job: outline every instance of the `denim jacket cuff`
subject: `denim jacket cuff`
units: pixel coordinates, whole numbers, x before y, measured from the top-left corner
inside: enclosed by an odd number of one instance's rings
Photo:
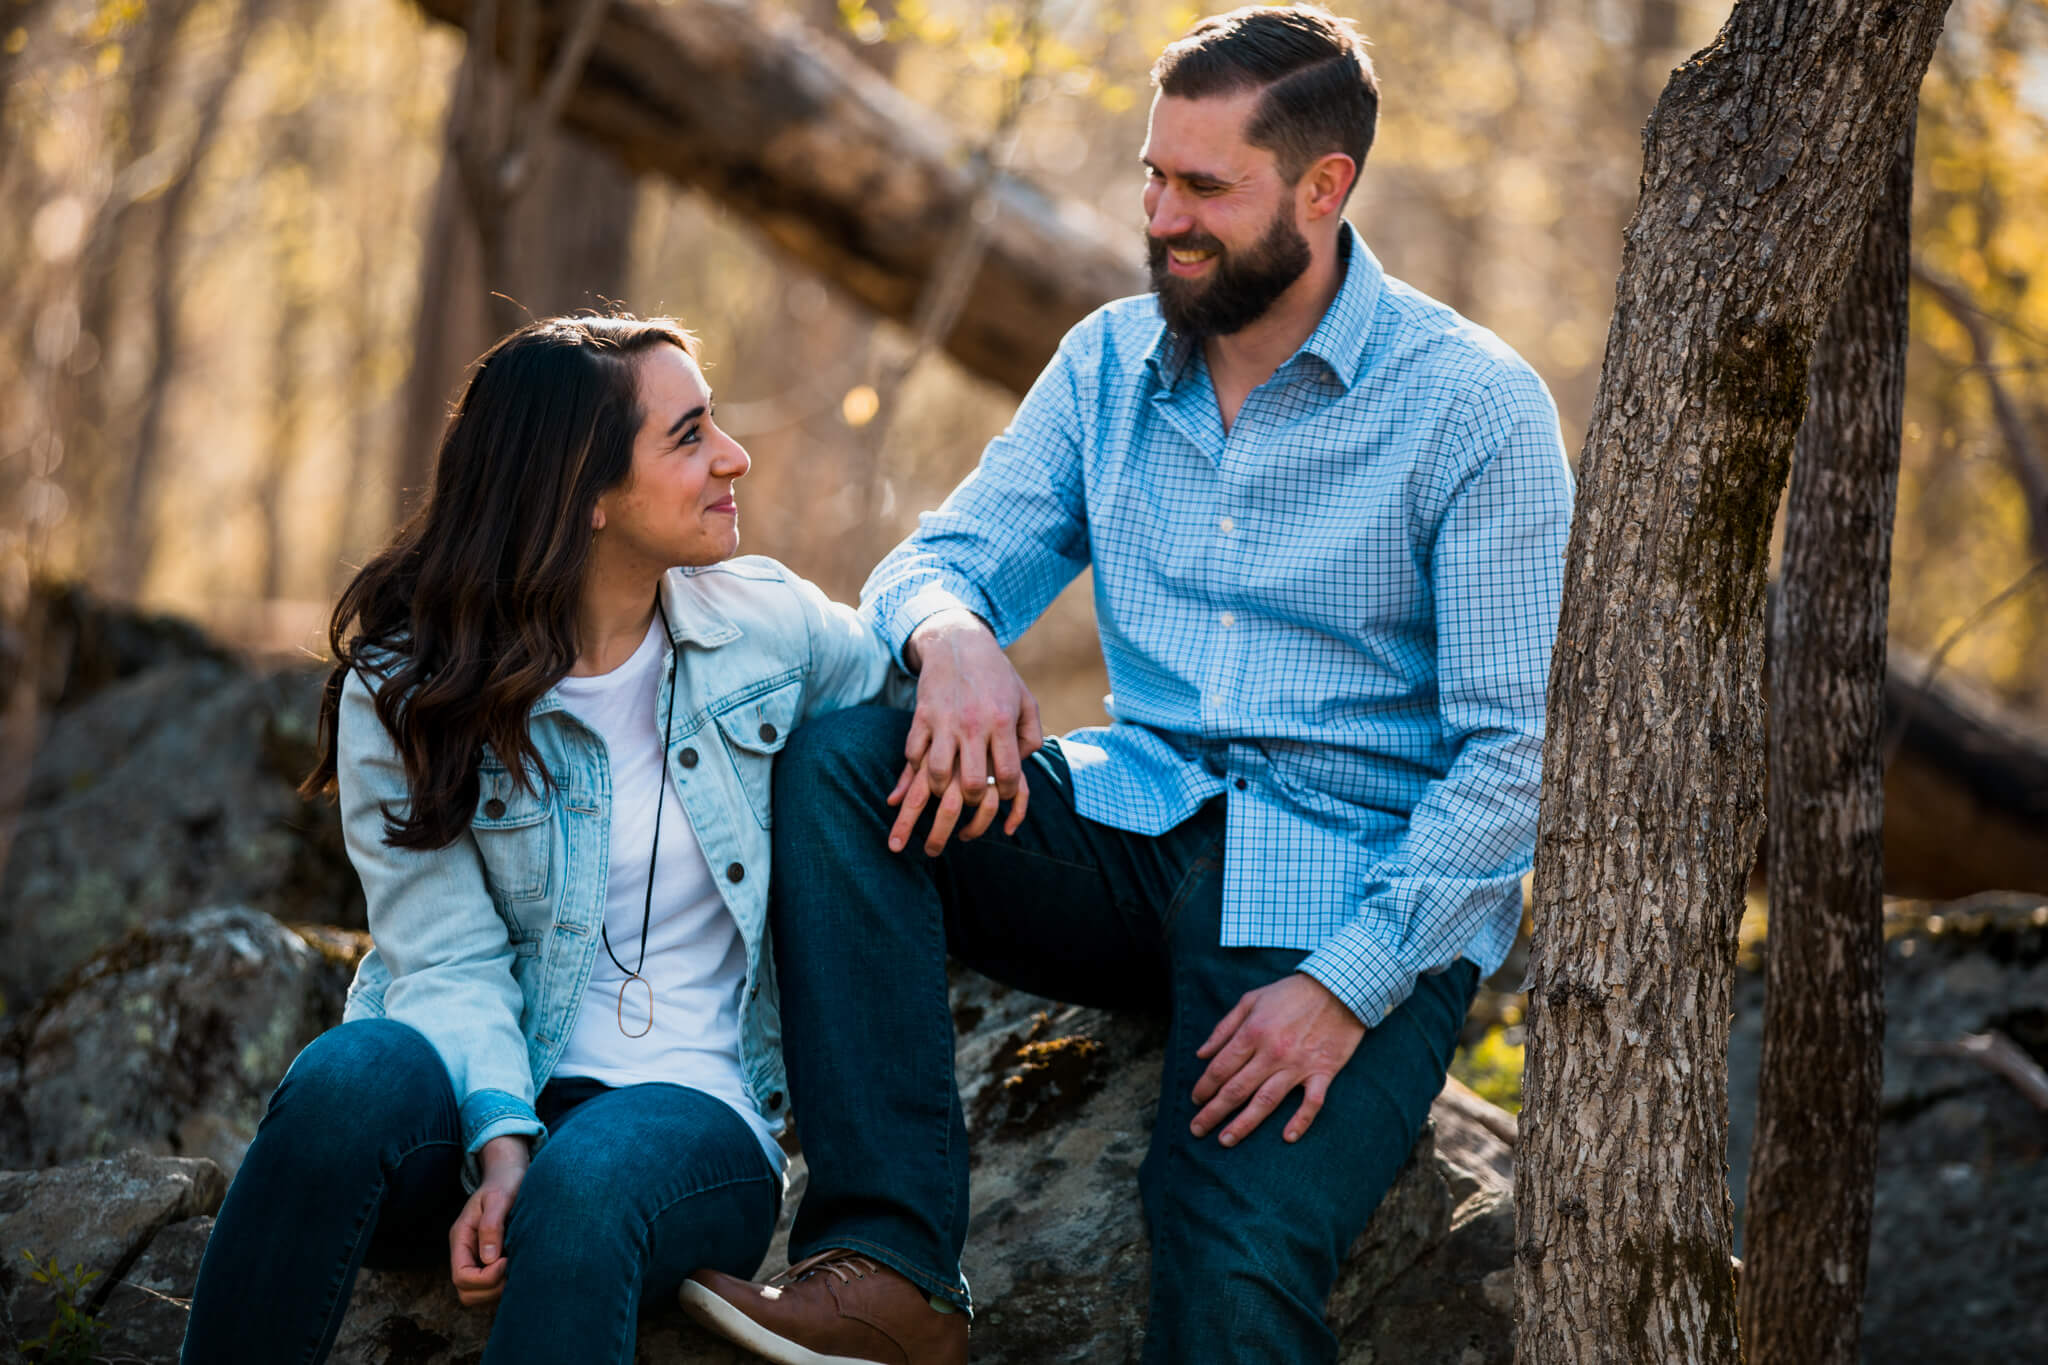
[[[481,1181],[482,1172],[479,1154],[486,1143],[498,1137],[522,1135],[533,1137],[533,1151],[538,1152],[548,1133],[531,1106],[511,1093],[500,1090],[487,1089],[473,1092],[460,1105],[460,1118],[465,1147],[462,1174],[465,1189],[473,1191]]]

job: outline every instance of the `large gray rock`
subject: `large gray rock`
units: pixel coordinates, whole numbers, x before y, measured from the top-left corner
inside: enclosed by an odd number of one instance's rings
[[[0,997],[7,1015],[24,1014],[58,979],[128,931],[181,914],[196,904],[243,903],[287,919],[360,926],[361,893],[342,846],[338,818],[330,804],[301,801],[293,788],[311,765],[319,678],[305,670],[257,676],[218,658],[185,656],[116,681],[51,719],[31,771],[26,803],[0,881]]]
[[[232,1174],[255,1131],[270,1093],[304,1043],[337,1022],[357,943],[343,931],[314,931],[319,946],[262,913],[241,907],[205,910],[131,935],[81,968],[6,1034],[0,1057],[0,1167],[39,1168],[137,1147],[155,1153],[208,1157]]]
[[[1883,1104],[1862,1352],[1869,1365],[1906,1365],[1949,1360],[2048,1360],[2048,1175],[2048,1120],[2005,1081],[1969,1061],[1925,1054],[1917,1046],[1999,1028],[2048,1065],[2048,899],[1996,892],[1946,906],[1920,924],[1897,934],[1886,944]],[[1738,975],[1730,1053],[1730,1189],[1739,1216],[1744,1201],[1761,1051],[1763,985],[1760,972]]]
[[[1145,1020],[1063,1007],[964,976],[955,990],[959,1072],[976,1148],[967,1270],[979,1303],[973,1358],[984,1365],[1114,1364],[1138,1359],[1149,1264],[1134,1182],[1155,1100],[1161,1029]],[[1378,1217],[1357,1244],[1328,1310],[1344,1341],[1344,1365],[1507,1365],[1512,1360],[1511,1209],[1506,1188],[1508,1149],[1496,1132],[1504,1116],[1477,1113],[1468,1098],[1443,1100]],[[73,1202],[69,1218],[90,1222],[104,1200],[113,1223],[142,1230],[93,1262],[118,1267],[100,1301],[109,1344],[136,1361],[172,1361],[183,1324],[176,1301],[190,1294],[216,1194],[179,1203],[151,1189],[128,1193],[109,1188]],[[442,1270],[362,1273],[332,1359],[339,1365],[464,1365],[477,1359],[490,1330],[491,1313],[460,1308]],[[644,1365],[745,1365],[742,1355],[706,1336],[665,1303],[643,1318],[637,1360]],[[788,1222],[806,1181],[800,1156],[768,1268],[784,1265]],[[1468,1164],[1451,1164],[1438,1154],[1438,1133],[1451,1135],[1444,1145],[1473,1155]],[[38,1176],[0,1179],[76,1181],[73,1167]]]
[[[133,1152],[38,1172],[0,1171],[0,1307],[17,1340],[34,1339],[48,1328],[56,1312],[50,1288],[30,1280],[24,1252],[41,1263],[53,1260],[66,1273],[77,1267],[97,1273],[80,1305],[100,1317],[123,1280],[168,1226],[213,1213],[223,1197],[227,1182],[220,1169],[204,1159],[167,1158]],[[142,1358],[173,1360],[175,1355]]]
[[[973,1353],[977,1365],[1112,1365],[1139,1359],[1150,1265],[1135,1184],[1155,1106],[1163,1029],[1144,1019],[1060,1005],[962,973],[954,988],[958,1076],[974,1149],[969,1241],[963,1265],[978,1302]],[[1508,1365],[1512,1360],[1512,1211],[1507,1180],[1508,1147],[1493,1131],[1507,1116],[1475,1117],[1472,1098],[1441,1100],[1405,1171],[1353,1253],[1328,1309],[1345,1343],[1343,1365]],[[475,1358],[488,1332],[489,1314],[460,1311],[440,1272],[364,1273],[333,1358],[348,1365],[450,1365]],[[740,1365],[740,1358],[664,1306],[643,1322],[639,1360],[647,1365]],[[789,1218],[801,1196],[806,1171],[800,1156],[767,1268],[784,1265]],[[1452,1165],[1436,1154],[1440,1131],[1473,1157],[1471,1166]]]

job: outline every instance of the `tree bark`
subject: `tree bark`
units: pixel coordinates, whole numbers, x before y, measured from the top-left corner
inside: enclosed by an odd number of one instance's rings
[[[1553,667],[1538,848],[1523,1141],[1517,1165],[1518,1361],[1717,1364],[1739,1360],[1725,1172],[1725,1067],[1735,936],[1761,819],[1763,599],[1772,518],[1806,400],[1809,356],[1888,171],[1943,19],[1942,0],[1906,0],[1877,9],[1840,0],[1740,0],[1714,44],[1675,72],[1647,126],[1640,208],[1628,231],[1615,315],[1585,451]]]
[[[1856,1365],[1876,1166],[1884,1026],[1882,934],[1886,637],[1890,550],[1904,419],[1913,139],[1907,134],[1864,234],[1863,246],[1816,350],[1807,415],[1796,444],[1770,654],[1769,925],[1762,1063],[1754,1154],[1749,1174],[1739,1316],[1748,1365]]]
[[[967,141],[854,58],[789,15],[733,0],[614,0],[564,111],[565,124],[619,153],[629,165],[708,191],[760,229],[775,244],[884,315],[908,323],[930,277],[979,188]],[[1027,389],[1068,328],[1103,301],[1144,288],[1137,233],[1116,234],[1079,205],[1060,205],[1020,178],[995,176],[989,245],[944,349],[966,368],[1020,393]],[[428,14],[460,26],[468,17],[467,0],[419,0]],[[563,0],[542,6],[542,28],[553,41],[574,8]]]

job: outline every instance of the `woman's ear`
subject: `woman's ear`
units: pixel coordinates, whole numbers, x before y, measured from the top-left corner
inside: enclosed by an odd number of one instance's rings
[[[605,525],[605,515],[602,506],[593,507],[591,518],[591,528],[593,535],[603,530]]]

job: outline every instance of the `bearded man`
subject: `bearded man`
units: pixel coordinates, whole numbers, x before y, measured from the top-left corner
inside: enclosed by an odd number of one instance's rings
[[[959,1365],[967,1359],[968,1152],[954,1076],[945,955],[1021,989],[1085,1005],[1158,1011],[1171,1020],[1156,1118],[1140,1184],[1152,1255],[1146,1363],[1334,1361],[1339,1347],[1322,1314],[1343,1259],[1399,1170],[1439,1090],[1477,980],[1499,967],[1515,936],[1537,814],[1544,695],[1572,493],[1554,405],[1534,371],[1493,335],[1387,275],[1341,215],[1373,136],[1379,93],[1361,37],[1321,9],[1253,7],[1202,21],[1161,56],[1143,161],[1152,295],[1113,302],[1077,325],[973,474],[869,578],[862,611],[920,681],[915,715],[869,708],[823,718],[791,738],[775,772],[773,916],[789,1077],[811,1175],[784,1275],[765,1287],[705,1274],[684,1289],[686,1306],[770,1361]],[[1001,652],[1089,565],[1108,676],[1110,724],[1042,742],[1033,700]]]

